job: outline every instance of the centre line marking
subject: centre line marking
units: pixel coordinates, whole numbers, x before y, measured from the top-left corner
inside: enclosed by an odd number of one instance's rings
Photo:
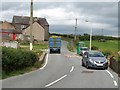
[[[115,78],[114,77],[110,72],[111,71],[106,70],[107,72],[111,77],[111,78]]]
[[[74,66],[73,65],[70,71],[71,73],[74,69]]]
[[[44,87],[48,87],[52,85],[65,78],[67,75],[65,75],[60,78],[49,84]]]
[[[117,82],[115,80],[113,81],[115,86],[118,86]]]

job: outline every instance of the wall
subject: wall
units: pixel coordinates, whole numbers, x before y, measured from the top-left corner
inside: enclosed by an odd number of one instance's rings
[[[13,48],[17,48],[16,49],[20,47],[19,43],[17,42],[1,42],[0,45],[1,46],[9,47]]]
[[[45,40],[49,40],[49,26],[45,26]]]
[[[36,22],[33,23],[33,24],[32,37],[33,35],[35,40],[36,39],[38,41],[44,41],[45,37],[44,39],[44,35],[45,31],[43,27],[41,26]],[[26,29],[25,30],[23,33],[23,34],[30,35],[30,26]]]
[[[117,61],[112,58],[110,60],[110,68],[117,73],[120,74],[120,62]]]

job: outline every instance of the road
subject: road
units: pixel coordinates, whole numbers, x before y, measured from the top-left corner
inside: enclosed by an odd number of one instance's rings
[[[118,88],[118,77],[116,73],[115,73],[111,70],[110,69],[106,70],[100,70],[86,69],[86,68],[81,66],[81,57],[78,56],[74,53],[69,52],[66,47],[67,45],[67,43],[63,41],[62,42],[62,53],[60,54],[47,54],[46,58],[46,62],[43,68],[23,75],[17,76],[11,78],[5,79],[2,82],[2,87],[5,88]]]

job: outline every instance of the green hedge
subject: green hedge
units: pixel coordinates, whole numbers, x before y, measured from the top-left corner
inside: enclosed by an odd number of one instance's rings
[[[2,70],[6,72],[8,72],[21,69],[26,67],[33,66],[36,61],[38,61],[38,59],[39,59],[37,54],[35,52],[22,50],[20,49],[16,49],[10,48],[2,47]]]

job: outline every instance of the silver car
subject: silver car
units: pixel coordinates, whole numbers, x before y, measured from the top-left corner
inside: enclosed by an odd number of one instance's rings
[[[82,57],[82,66],[85,66],[87,68],[91,68],[89,67],[94,68],[100,68],[107,69],[108,67],[108,62],[105,56],[99,51],[87,51],[89,52],[85,52]]]

